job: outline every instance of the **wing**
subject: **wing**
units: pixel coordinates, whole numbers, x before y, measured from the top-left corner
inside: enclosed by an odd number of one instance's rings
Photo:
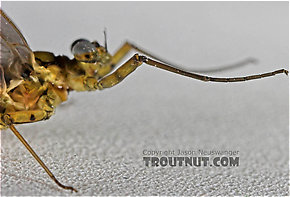
[[[6,84],[4,76],[4,71],[2,66],[0,64],[0,95],[2,95],[5,91],[6,93]]]
[[[33,56],[32,50],[29,47],[25,39],[19,30],[15,25],[4,12],[0,8],[1,18],[1,26],[0,37],[1,41],[0,54],[0,65],[1,69],[0,73],[5,76],[0,76],[0,86],[2,93],[5,86],[4,84],[6,81],[7,87],[10,83],[11,80],[20,80],[23,78],[23,74],[27,69],[32,70],[31,64],[31,60]]]

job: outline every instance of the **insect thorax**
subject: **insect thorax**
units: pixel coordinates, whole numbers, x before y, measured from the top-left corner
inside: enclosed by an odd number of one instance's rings
[[[67,100],[68,91],[74,90],[81,91],[95,90],[96,88],[92,86],[88,86],[86,82],[88,80],[94,79],[96,81],[106,75],[112,70],[111,63],[111,57],[109,54],[105,54],[100,60],[94,63],[88,62],[82,62],[75,59],[70,60],[67,56],[54,56],[54,54],[47,52],[34,52],[35,60],[31,62],[33,69],[29,75],[23,77],[22,80],[15,81],[11,80],[9,84],[17,84],[12,87],[7,89],[7,90],[0,98],[0,105],[1,115],[6,114],[11,114],[19,112],[15,117],[17,123],[31,122],[49,118],[54,111],[54,108],[63,102]]]

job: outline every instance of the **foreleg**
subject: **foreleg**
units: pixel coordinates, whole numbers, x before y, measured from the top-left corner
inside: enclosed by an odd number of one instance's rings
[[[108,88],[113,86],[119,83],[120,82],[131,73],[139,66],[143,63],[155,67],[171,72],[188,77],[206,82],[210,81],[213,82],[222,82],[226,83],[231,82],[239,82],[246,81],[263,78],[272,76],[283,73],[287,75],[288,75],[288,71],[286,69],[282,69],[271,72],[266,73],[247,76],[239,77],[224,78],[212,77],[207,76],[189,72],[176,68],[160,62],[158,62],[145,56],[140,56],[136,53],[132,58],[119,68],[113,73],[102,79],[95,85],[99,89]]]

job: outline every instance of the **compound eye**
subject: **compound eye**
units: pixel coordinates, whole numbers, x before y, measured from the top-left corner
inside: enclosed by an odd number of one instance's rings
[[[86,62],[93,61],[95,60],[97,51],[95,45],[90,42],[87,40],[83,39],[79,39],[74,42],[71,47],[71,50],[76,59],[80,61],[84,61]]]
[[[93,41],[92,43],[96,48],[100,47],[100,45],[97,41]]]

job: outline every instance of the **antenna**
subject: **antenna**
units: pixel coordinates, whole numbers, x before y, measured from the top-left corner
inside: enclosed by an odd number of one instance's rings
[[[108,51],[107,44],[107,30],[105,26],[104,31],[104,35],[105,43],[105,47],[106,51]]]

